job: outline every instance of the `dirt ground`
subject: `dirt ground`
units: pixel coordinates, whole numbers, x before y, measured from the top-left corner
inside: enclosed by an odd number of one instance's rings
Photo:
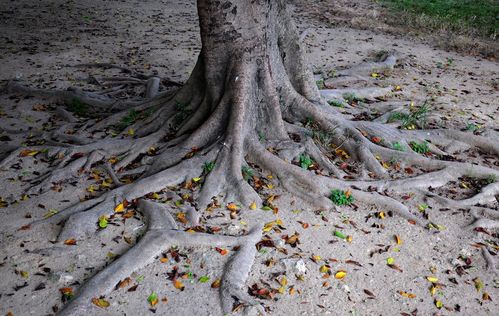
[[[498,243],[497,232],[489,234],[463,229],[473,220],[467,209],[445,209],[412,191],[399,197],[415,213],[425,213],[433,222],[443,226],[441,230],[425,230],[395,216],[379,216],[380,211],[365,205],[346,206],[326,211],[316,211],[302,201],[285,192],[271,175],[261,172],[267,183],[266,194],[277,195],[278,214],[261,210],[246,211],[231,220],[230,210],[219,209],[209,224],[229,234],[241,234],[257,222],[269,223],[281,219],[282,225],[268,225],[267,235],[277,243],[283,243],[282,236],[298,233],[300,243],[294,247],[284,243],[285,253],[274,248],[262,248],[258,254],[247,284],[275,290],[271,298],[259,298],[272,315],[495,315],[499,309],[499,276],[485,269],[485,262],[476,243]],[[88,83],[87,79],[123,75],[116,70],[76,68],[70,66],[83,63],[112,63],[146,74],[155,73],[166,79],[182,82],[187,79],[200,48],[195,1],[152,0],[148,1],[118,0],[41,1],[1,1],[0,9],[0,81],[17,79],[35,88],[66,88],[72,86],[98,90],[102,88]],[[398,58],[397,66],[389,72],[371,75],[368,82],[360,82],[357,87],[378,86],[399,87],[385,99],[431,105],[427,124],[433,127],[492,129],[499,132],[499,64],[486,59],[439,50],[416,39],[377,31],[353,29],[323,16],[331,8],[321,2],[293,1],[299,30],[303,32],[309,60],[318,78],[339,69],[373,59],[386,52],[395,54]],[[63,186],[62,192],[48,191],[49,203],[41,204],[38,196],[23,197],[24,182],[47,168],[47,164],[36,157],[23,157],[7,170],[0,171],[0,274],[0,315],[53,315],[63,306],[61,288],[72,288],[75,292],[83,282],[133,245],[144,229],[140,213],[125,221],[117,220],[88,240],[80,241],[75,246],[53,245],[58,228],[38,231],[25,226],[55,210],[60,210],[93,193],[87,190],[96,180],[88,174]],[[129,285],[106,296],[111,305],[106,308],[95,307],[95,315],[221,315],[218,292],[209,285],[222,276],[222,269],[230,254],[224,256],[214,249],[184,248],[178,244],[176,262],[169,251],[168,260],[158,260],[132,274]],[[29,143],[29,132],[59,124],[54,113],[55,105],[41,99],[0,94],[0,146],[17,146]],[[176,289],[167,275],[176,266],[187,275],[184,290]],[[447,190],[461,198],[473,187],[468,180],[464,179]],[[376,4],[356,0],[358,14],[376,17]],[[159,303],[152,308],[147,299],[152,292],[158,293]],[[490,167],[499,168],[499,157],[484,157]],[[431,275],[438,278],[436,293],[431,294]],[[350,243],[334,235],[335,230],[352,237]],[[344,279],[334,278],[337,271],[346,271]],[[169,204],[182,199],[178,195]],[[394,261],[391,268],[386,261]]]

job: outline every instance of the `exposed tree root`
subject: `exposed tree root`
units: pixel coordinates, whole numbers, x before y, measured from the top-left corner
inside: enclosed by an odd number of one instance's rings
[[[59,314],[62,315],[90,315],[97,307],[92,304],[92,299],[108,294],[114,289],[119,282],[130,276],[134,271],[149,264],[163,251],[173,245],[181,245],[185,247],[232,247],[239,246],[239,248],[227,264],[220,290],[220,294],[224,315],[232,311],[235,299],[244,304],[260,306],[258,302],[254,301],[244,290],[245,283],[253,263],[256,252],[255,243],[260,239],[262,227],[254,227],[247,236],[234,236],[216,235],[201,233],[190,233],[179,230],[175,222],[164,205],[140,199],[139,208],[144,214],[147,220],[147,229],[145,234],[134,247],[103,270],[96,274],[79,289],[75,298],[70,301]]]
[[[188,215],[190,225],[196,226],[208,205],[216,198],[228,202],[239,202],[244,210],[254,203],[261,207],[262,199],[243,177],[242,168],[253,163],[277,176],[283,188],[295,196],[325,210],[334,208],[329,196],[332,189],[349,190],[356,200],[380,210],[389,211],[425,228],[427,222],[389,194],[419,190],[437,202],[450,207],[497,206],[499,183],[489,184],[472,197],[457,202],[431,192],[464,175],[482,178],[499,175],[498,169],[451,160],[453,154],[465,148],[474,147],[499,156],[499,143],[497,139],[448,130],[426,130],[406,131],[385,123],[385,118],[376,122],[351,120],[322,99],[304,60],[298,36],[283,1],[270,1],[261,12],[245,1],[234,11],[222,10],[207,2],[199,1],[201,28],[207,30],[222,26],[214,22],[233,12],[249,12],[259,19],[268,19],[268,28],[255,27],[243,35],[230,28],[223,33],[234,37],[230,44],[209,41],[208,33],[202,35],[203,45],[208,45],[210,51],[203,50],[189,80],[174,94],[158,94],[159,78],[148,78],[146,101],[122,102],[107,96],[75,90],[50,92],[23,88],[16,84],[10,84],[11,91],[40,95],[69,102],[75,98],[112,114],[101,120],[90,120],[79,129],[92,135],[122,121],[130,110],[138,112],[151,111],[152,115],[133,121],[129,127],[135,131],[133,138],[124,131],[116,137],[108,137],[87,143],[79,139],[80,145],[71,145],[63,142],[79,140],[62,136],[55,145],[30,147],[31,150],[48,150],[47,156],[54,159],[55,170],[35,180],[27,192],[40,193],[58,183],[90,170],[95,163],[102,162],[116,187],[94,199],[78,203],[32,226],[63,223],[57,240],[80,239],[95,232],[98,217],[112,214],[115,207],[124,201],[132,201],[154,192],[202,177],[201,190],[197,192]],[[142,200],[139,205],[148,219],[148,232],[135,247],[94,277],[79,290],[79,295],[65,307],[63,314],[89,315],[91,299],[107,293],[134,270],[145,265],[170,243],[192,246],[240,246],[239,250],[227,265],[220,293],[224,313],[230,313],[235,299],[245,304],[260,306],[246,294],[244,287],[256,253],[255,243],[260,239],[261,228],[257,227],[248,236],[238,237],[185,233],[178,230],[173,220],[161,206]],[[326,98],[346,100],[349,93],[371,101],[392,91],[390,87],[321,91]],[[425,174],[393,180],[382,163],[393,159],[405,166],[419,166]],[[360,171],[350,176],[338,165],[341,159],[331,151],[332,146],[345,152]],[[393,67],[395,60],[391,56],[381,63],[366,64],[355,70],[341,72],[347,77],[374,67]],[[301,155],[309,155],[319,167],[317,173],[294,165]],[[307,122],[329,134],[328,147],[314,142],[314,132]],[[477,218],[471,227],[497,228],[497,218]],[[412,142],[428,142],[428,153],[420,154],[410,146]],[[0,168],[6,168],[22,153],[20,148],[0,163]],[[135,182],[123,185],[119,177],[127,174],[141,175]],[[153,157],[144,156],[152,146],[156,150]],[[392,143],[399,143],[404,151],[392,149]],[[246,30],[245,20],[254,17],[243,15],[240,20]],[[118,163],[108,164],[109,158],[118,157]],[[393,111],[393,106],[383,104],[387,111]],[[207,170],[203,167],[207,162],[213,165]]]

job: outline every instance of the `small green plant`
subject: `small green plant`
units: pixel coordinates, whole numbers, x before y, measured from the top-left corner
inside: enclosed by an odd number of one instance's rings
[[[154,110],[150,109],[145,111],[139,112],[135,110],[131,110],[121,119],[119,123],[115,125],[115,128],[119,131],[121,131],[125,129],[136,122],[137,120],[146,118],[152,114]]]
[[[333,100],[328,101],[328,104],[332,106],[343,108],[345,106],[343,102],[342,101],[337,99],[333,99]]]
[[[319,90],[321,90],[325,88],[324,79],[320,79],[316,81],[316,84]]]
[[[209,173],[214,169],[215,165],[215,161],[210,161],[212,162],[205,162],[203,165],[203,170],[205,174],[208,174]]]
[[[487,184],[491,184],[496,182],[497,180],[497,179],[496,175],[491,174],[490,176],[489,174],[485,180],[486,185]]]
[[[241,172],[242,170],[242,174],[245,181],[247,181],[251,178],[253,177],[254,173],[253,169],[248,166],[243,166]]]
[[[309,169],[313,164],[313,160],[309,156],[305,154],[301,154],[299,157],[299,161],[301,168],[305,169]]]
[[[466,131],[474,132],[478,131],[481,127],[482,126],[472,123],[468,123],[466,126]]]
[[[266,140],[265,133],[261,131],[258,131],[258,137],[260,142],[264,142]]]
[[[424,154],[429,153],[430,151],[429,147],[428,142],[424,141],[425,142],[420,143],[413,141],[412,140],[409,144],[413,151],[417,152],[415,153]]]
[[[68,110],[80,116],[85,116],[87,113],[89,109],[87,104],[83,103],[82,101],[77,98],[73,98],[70,102],[66,104],[68,109]]]
[[[392,147],[394,150],[401,151],[405,151],[404,147],[403,146],[403,145],[398,142],[394,142],[392,143]]]
[[[331,192],[329,199],[330,197],[330,199],[334,204],[339,206],[344,205],[349,205],[353,203],[354,199],[352,195],[351,195],[349,191],[343,191],[339,189],[333,189]]]
[[[398,112],[393,112],[388,119],[388,123],[394,122],[399,120],[403,129],[414,129],[418,126],[424,128],[426,124],[427,115],[430,109],[430,108],[426,102],[419,107],[415,107],[411,109],[409,114]]]
[[[314,131],[316,130],[312,131],[312,136],[314,140],[323,146],[327,148],[329,148],[332,143],[334,135],[333,133],[319,130],[320,131]]]
[[[350,92],[349,92],[342,94],[343,100],[344,98],[346,102],[351,103],[356,102],[356,103],[365,101],[363,100],[365,99],[359,96],[354,93]]]

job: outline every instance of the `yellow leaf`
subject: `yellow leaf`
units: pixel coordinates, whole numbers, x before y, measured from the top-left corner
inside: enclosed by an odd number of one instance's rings
[[[286,276],[283,276],[280,281],[279,283],[282,285],[280,286],[284,286],[283,287],[287,285],[287,280]]]
[[[274,186],[273,185],[269,183],[269,185],[268,183],[266,187],[269,189],[273,189]]]
[[[192,181],[196,183],[200,181],[202,179],[199,177],[195,177],[197,178],[192,178]]]
[[[257,206],[255,202],[254,202],[250,204],[249,208],[252,210],[256,210]]]
[[[348,235],[346,239],[347,242],[352,242],[353,238],[351,235]]]
[[[156,200],[160,199],[160,195],[156,192],[154,192],[151,196],[151,198]]]
[[[435,306],[439,309],[441,309],[443,307],[443,303],[439,300],[435,300]]]
[[[322,259],[321,256],[317,255],[312,256],[313,260],[316,261],[320,261]]]
[[[26,279],[29,277],[29,273],[26,271],[20,271],[21,276]]]
[[[119,213],[123,212],[125,208],[123,203],[121,203],[117,205],[114,209],[115,212],[118,213]]]
[[[345,278],[346,274],[347,275],[346,271],[340,270],[337,272],[336,271],[335,278],[340,280]]]
[[[427,278],[426,276],[427,280],[433,283],[437,283],[438,282],[438,278],[433,276],[427,276]]]
[[[128,135],[133,136],[134,136],[135,132],[136,131],[132,128],[129,128],[128,133]]]
[[[230,203],[228,204],[227,205],[227,209],[232,210],[230,211],[235,211],[239,210],[239,207],[234,203]]]
[[[321,273],[325,273],[329,272],[330,268],[327,266],[326,265],[322,265],[319,270]]]
[[[402,244],[402,240],[398,235],[394,235],[394,239],[395,239],[397,245],[398,245]]]
[[[430,291],[430,292],[433,297],[436,293],[437,288],[435,286],[431,286]]]
[[[286,287],[282,286],[278,289],[278,291],[280,294],[284,294],[285,292],[285,288]]]
[[[97,306],[102,308],[106,308],[110,306],[110,304],[107,300],[103,299],[93,298],[92,301],[93,304]]]
[[[169,261],[168,258],[162,257],[160,259],[161,264],[162,263],[167,263]]]
[[[402,291],[398,291],[399,294],[404,297],[411,298],[415,298],[416,296],[415,294]]]
[[[395,260],[393,259],[395,258],[390,257],[388,259],[387,257],[387,261],[386,259],[388,265],[393,265]]]

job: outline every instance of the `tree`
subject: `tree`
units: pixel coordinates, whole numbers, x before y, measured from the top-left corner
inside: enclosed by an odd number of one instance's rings
[[[122,110],[104,119],[85,124],[81,128],[81,133],[91,133],[122,121],[131,111],[143,119],[133,123],[133,142],[127,130],[118,137],[107,137],[91,142],[80,137],[54,133],[50,138],[80,144],[31,147],[31,150],[48,150],[47,155],[55,160],[56,169],[42,177],[28,189],[29,194],[43,192],[53,184],[88,170],[94,164],[120,155],[120,160],[106,167],[115,184],[114,189],[94,199],[76,204],[32,226],[63,223],[58,241],[64,243],[94,233],[98,221],[136,201],[148,220],[148,230],[137,245],[81,287],[77,296],[66,305],[61,314],[91,315],[92,300],[110,291],[134,271],[149,262],[166,247],[173,244],[204,246],[240,246],[226,267],[220,290],[224,313],[231,313],[235,301],[262,308],[246,294],[245,284],[256,253],[255,245],[261,238],[261,227],[254,227],[246,236],[228,236],[206,233],[192,234],[179,230],[176,222],[164,207],[143,197],[176,184],[194,185],[192,178],[202,182],[187,215],[187,227],[199,226],[205,209],[224,203],[238,202],[245,209],[262,206],[262,200],[243,174],[250,163],[273,173],[286,190],[320,208],[332,208],[332,202],[347,203],[351,197],[399,215],[425,228],[428,223],[397,200],[381,193],[387,190],[398,192],[415,187],[442,204],[454,207],[474,207],[494,204],[499,190],[499,184],[493,181],[470,199],[455,201],[434,194],[430,189],[443,186],[451,180],[467,175],[483,179],[499,175],[496,169],[455,160],[453,153],[471,147],[498,155],[499,143],[491,138],[452,130],[405,130],[388,123],[390,112],[375,122],[351,119],[324,101],[305,61],[299,35],[284,1],[242,0],[214,1],[198,0],[198,12],[201,31],[202,49],[193,72],[186,84],[174,92],[155,96],[159,80],[150,78],[147,94],[152,97],[140,103],[130,102],[118,104],[113,100],[96,94],[77,91],[44,91],[28,89],[13,83],[8,87],[13,91],[57,97],[68,103],[89,104],[98,109],[112,108]],[[359,177],[349,181],[340,166],[331,162],[315,140],[326,134],[329,143],[335,145],[337,155],[348,155],[359,163]],[[431,171],[414,177],[390,180],[382,163],[393,159]],[[485,217],[498,216],[488,208],[476,208],[486,215],[478,215],[473,227],[498,227],[496,222]],[[306,168],[312,162],[322,168],[322,173],[314,173],[291,163],[301,156]],[[17,149],[2,162],[3,168],[27,149]],[[140,179],[124,185],[119,177],[136,173]],[[156,156],[142,158],[153,146]],[[385,66],[393,62],[392,56],[385,61]]]

